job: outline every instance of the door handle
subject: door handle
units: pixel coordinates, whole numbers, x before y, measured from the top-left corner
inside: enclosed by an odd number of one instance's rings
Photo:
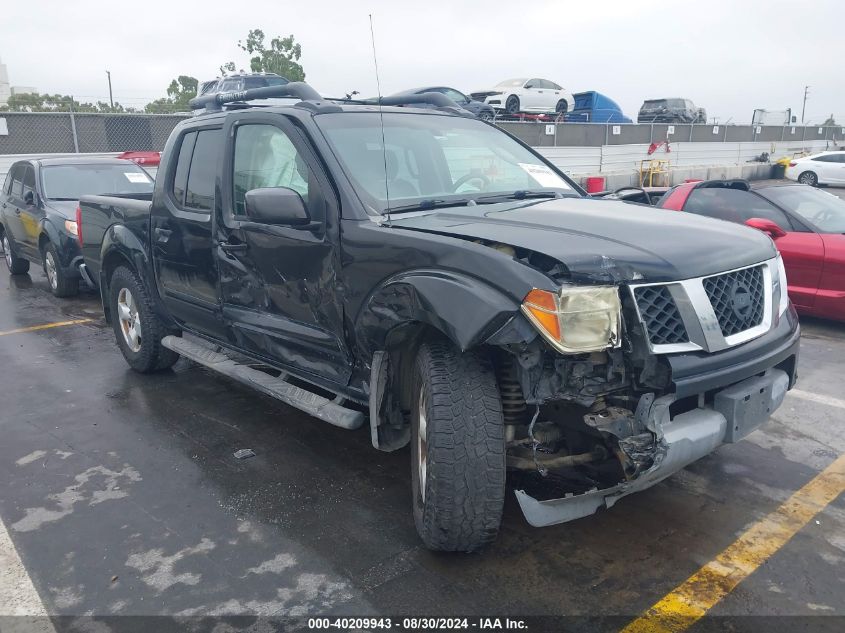
[[[239,252],[243,252],[247,250],[248,246],[246,243],[238,243],[220,242],[219,245],[222,250],[228,253]]]
[[[170,230],[159,227],[155,229],[156,239],[157,243],[166,244],[169,240],[173,230]]]

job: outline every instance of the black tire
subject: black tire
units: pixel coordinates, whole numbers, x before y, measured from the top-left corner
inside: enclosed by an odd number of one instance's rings
[[[568,103],[565,99],[560,99],[557,103],[555,107],[555,114],[566,114],[568,110]]]
[[[520,102],[519,98],[515,95],[511,95],[506,99],[505,109],[507,113],[511,115],[517,115],[520,111]]]
[[[42,251],[42,266],[48,279],[48,284],[53,295],[60,298],[69,297],[78,294],[79,288],[79,278],[75,277],[69,277],[61,265],[59,255],[57,250],[51,242],[47,242]]]
[[[4,255],[4,259],[9,270],[12,275],[20,275],[25,274],[29,271],[30,263],[28,260],[18,257],[4,231],[0,231],[0,242]]]
[[[477,117],[483,121],[491,122],[495,120],[495,113],[487,110],[482,110]]]
[[[503,414],[500,395],[490,359],[478,352],[462,353],[444,338],[423,343],[418,353],[413,384],[412,407],[412,486],[414,517],[417,530],[425,545],[432,550],[469,552],[477,550],[495,539],[501,522],[505,492],[506,470]],[[421,410],[425,412],[425,435],[420,438]]]
[[[159,317],[155,313],[152,300],[142,282],[135,272],[121,265],[112,273],[109,283],[109,304],[112,323],[118,345],[130,367],[140,373],[151,373],[169,368],[178,360],[179,355],[161,345],[161,339],[169,333]],[[134,322],[140,324],[137,349],[130,348],[129,336],[124,333],[124,323],[121,318],[121,311],[118,304],[120,297],[126,298],[127,291],[134,307]]]
[[[814,172],[810,171],[805,171],[798,175],[797,181],[800,183],[812,186],[818,186],[818,177]]]

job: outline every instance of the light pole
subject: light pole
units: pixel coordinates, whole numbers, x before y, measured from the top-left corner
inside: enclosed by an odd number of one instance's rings
[[[110,106],[111,110],[114,110],[114,105],[112,91],[111,75],[109,70],[104,71],[106,72],[108,78],[109,92]]]
[[[808,97],[809,91],[810,86],[808,85],[806,86],[805,86],[803,102],[802,109],[802,116],[801,120],[802,124],[803,125],[805,121],[805,112],[806,102]]]

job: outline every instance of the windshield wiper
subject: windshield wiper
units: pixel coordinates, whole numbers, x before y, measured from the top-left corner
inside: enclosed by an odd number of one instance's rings
[[[565,195],[558,191],[546,191],[519,190],[509,193],[492,194],[487,196],[480,196],[474,200],[478,203],[490,203],[502,200],[520,200],[546,198],[553,198],[574,197],[569,194]]]
[[[440,208],[458,206],[465,206],[475,201],[471,199],[439,199],[432,198],[428,199],[424,199],[416,203],[394,207],[389,207],[389,214],[416,211],[422,211]]]

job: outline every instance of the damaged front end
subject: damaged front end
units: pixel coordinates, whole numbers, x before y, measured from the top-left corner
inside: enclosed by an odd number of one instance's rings
[[[499,347],[495,360],[506,426],[507,462],[518,502],[528,522],[534,526],[552,525],[591,515],[601,508],[608,508],[624,496],[645,489],[714,451],[719,445],[737,441],[761,425],[779,407],[794,378],[794,359],[797,352],[797,324],[784,323],[785,339],[755,356],[754,365],[721,377],[714,387],[710,374],[700,390],[678,392],[673,379],[672,358],[651,352],[647,331],[639,323],[635,306],[627,293],[622,293],[618,336],[611,332],[605,350],[563,354],[557,346],[548,346],[548,335],[528,342],[509,340],[505,329],[487,341]]]
[[[516,497],[529,524],[539,527],[565,522],[592,514],[602,507],[609,508],[624,496],[646,489],[716,449],[721,443],[737,441],[763,423],[782,402],[789,385],[789,377],[783,370],[773,369],[760,376],[748,379],[717,393],[712,403],[694,407],[676,415],[672,415],[672,406],[676,401],[672,394],[655,399],[651,393],[642,396],[634,412],[612,408],[601,414],[587,414],[584,421],[604,434],[606,441],[617,446],[615,454],[624,477],[616,484],[605,487],[598,480],[596,486],[586,490],[570,492],[559,498],[538,498],[529,494],[528,488],[515,490]]]

